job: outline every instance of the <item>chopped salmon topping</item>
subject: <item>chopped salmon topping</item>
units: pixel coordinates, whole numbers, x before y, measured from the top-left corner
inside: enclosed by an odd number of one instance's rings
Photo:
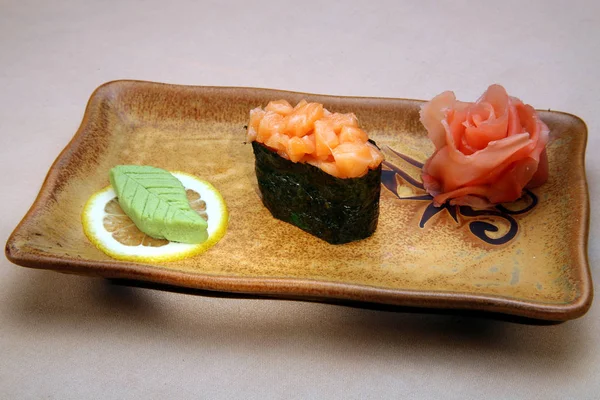
[[[364,176],[370,169],[376,169],[383,160],[383,154],[375,145],[369,142],[367,133],[360,128],[356,116],[352,113],[332,113],[324,108],[323,104],[302,100],[294,107],[285,100],[270,101],[264,109],[256,108],[251,111],[248,126],[248,140],[262,143],[282,156],[294,162],[308,163],[335,177],[342,178],[352,178]]]

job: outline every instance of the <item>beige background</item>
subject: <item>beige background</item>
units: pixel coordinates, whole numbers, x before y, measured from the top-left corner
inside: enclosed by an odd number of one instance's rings
[[[101,2],[0,0],[0,163],[2,192],[0,238],[3,242],[29,208],[51,163],[78,128],[87,99],[95,87],[108,80],[127,78],[196,85],[253,86],[342,95],[429,98],[446,89],[454,89],[461,100],[474,100],[491,82],[503,83],[511,93],[538,108],[572,112],[586,120],[589,130],[587,170],[592,210],[588,253],[593,276],[598,282],[600,169],[599,65],[600,57],[600,4],[596,1],[419,1],[287,2],[105,1]],[[16,267],[3,258],[0,262],[0,399],[159,398],[362,398],[535,399],[598,398],[600,391],[600,309],[596,305],[582,318],[556,326],[538,327],[472,318],[382,312],[316,304],[263,300],[216,299],[110,286],[102,280]]]

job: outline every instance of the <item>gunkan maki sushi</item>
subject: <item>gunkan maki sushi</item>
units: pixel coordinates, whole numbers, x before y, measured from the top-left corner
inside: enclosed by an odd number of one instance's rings
[[[370,237],[377,227],[383,154],[376,145],[360,127],[354,114],[331,113],[320,104],[301,101],[294,107],[284,100],[270,102],[265,109],[257,108],[251,111],[247,133],[255,154],[255,169],[263,203],[274,217],[294,225],[332,244],[341,244]]]

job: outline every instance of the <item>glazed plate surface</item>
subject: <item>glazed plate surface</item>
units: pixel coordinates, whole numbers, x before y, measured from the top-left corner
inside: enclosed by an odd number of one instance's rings
[[[527,193],[522,200],[480,213],[467,207],[434,208],[420,183],[419,168],[434,149],[418,119],[420,100],[338,97],[262,89],[182,86],[133,81],[114,81],[102,86],[93,93],[78,132],[53,164],[37,199],[6,244],[7,258],[21,266],[118,279],[127,279],[186,288],[251,295],[312,300],[360,302],[423,308],[475,310],[552,321],[563,321],[584,315],[592,301],[592,287],[587,258],[589,207],[584,164],[587,128],[578,117],[558,112],[540,112],[555,138],[548,147],[550,173],[548,183]],[[375,235],[365,240],[344,245],[331,245],[272,217],[259,200],[251,145],[245,143],[245,126],[249,110],[281,97],[293,103],[303,99],[321,102],[332,112],[355,112],[362,126],[385,152],[379,224]],[[116,164],[140,164],[187,172],[211,182],[222,194],[231,213],[227,235],[207,253],[185,260],[156,265],[115,261],[100,251],[84,236],[81,223],[81,211],[89,196],[108,185],[108,171]]]

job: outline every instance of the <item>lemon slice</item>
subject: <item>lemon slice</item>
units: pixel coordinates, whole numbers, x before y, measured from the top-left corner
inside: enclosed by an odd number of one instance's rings
[[[120,207],[114,189],[109,186],[91,196],[85,205],[82,214],[82,220],[84,232],[88,238],[95,246],[108,255],[119,260],[146,262],[161,262],[178,260],[200,254],[216,244],[224,235],[226,231],[229,217],[225,203],[221,195],[211,184],[186,173],[178,172],[172,172],[173,176],[180,180],[186,190],[186,194],[191,207],[208,222],[208,238],[205,242],[198,244],[188,244],[153,238],[140,231]]]

